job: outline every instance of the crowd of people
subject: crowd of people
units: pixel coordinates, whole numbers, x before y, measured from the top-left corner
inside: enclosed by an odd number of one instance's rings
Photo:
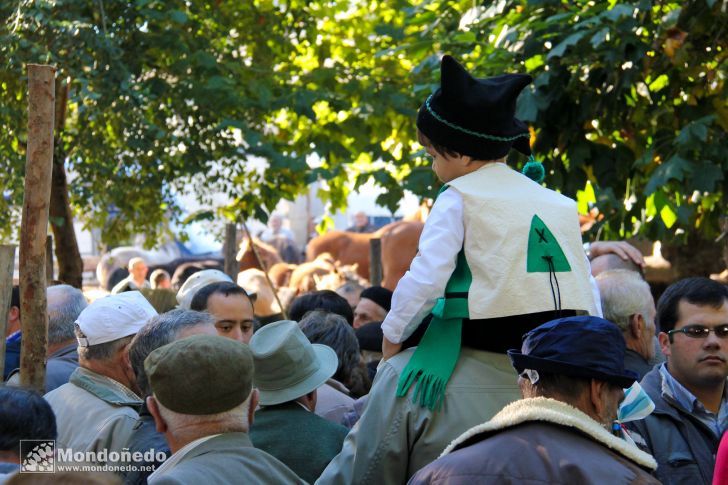
[[[448,55],[441,64],[441,87],[424,102],[417,119],[418,139],[433,159],[433,169],[444,185],[423,230],[418,254],[394,291],[372,285],[350,300],[329,289],[300,294],[279,315],[256,315],[256,292],[245,289],[219,270],[195,272],[175,292],[176,308],[158,313],[148,295],[167,284],[161,272],[147,289],[145,261],[129,261],[130,276],[110,295],[87,303],[82,292],[67,285],[48,286],[48,350],[45,394],[19,387],[17,350],[23,335],[18,291],[14,291],[8,322],[5,383],[0,389],[0,483],[41,483],[43,472],[67,483],[183,484],[489,484],[728,484],[728,304],[728,286],[704,277],[683,278],[669,286],[656,302],[643,274],[644,258],[626,242],[594,242],[584,253],[574,201],[542,186],[543,168],[531,157],[522,175],[504,163],[511,147],[530,157],[529,130],[515,116],[515,100],[531,77],[512,74],[477,80]]]
[[[67,285],[48,286],[49,340],[45,395],[18,387],[17,372],[11,372],[0,392],[0,472],[14,477],[26,457],[20,455],[20,440],[55,440],[55,448],[97,453],[65,464],[106,467],[125,483],[466,483],[710,483],[723,477],[727,448],[719,446],[728,418],[725,383],[728,372],[728,287],[706,278],[688,278],[669,286],[655,306],[650,288],[639,271],[617,268],[623,260],[616,256],[614,264],[595,270],[604,317],[576,316],[555,319],[527,333],[521,347],[500,355],[464,344],[440,410],[431,410],[408,397],[396,397],[397,381],[415,346],[381,362],[381,324],[391,305],[391,292],[381,287],[368,287],[353,310],[335,291],[320,291],[300,296],[290,308],[296,320],[283,320],[261,326],[253,313],[253,296],[214,270],[202,271],[178,297],[180,307],[159,315],[139,292],[134,289],[88,303],[80,291]],[[638,380],[655,409],[643,419],[621,423],[623,392]],[[108,460],[110,452],[144,456],[141,461]],[[20,319],[18,305],[11,306],[10,318]],[[616,244],[603,243],[601,251],[613,251]],[[57,453],[56,468],[64,465]]]

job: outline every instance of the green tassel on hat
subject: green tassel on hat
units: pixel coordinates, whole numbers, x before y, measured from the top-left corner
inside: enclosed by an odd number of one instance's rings
[[[534,158],[533,155],[530,155],[528,161],[524,166],[522,170],[522,173],[529,178],[538,183],[540,183],[544,180],[545,176],[545,170],[542,163]]]

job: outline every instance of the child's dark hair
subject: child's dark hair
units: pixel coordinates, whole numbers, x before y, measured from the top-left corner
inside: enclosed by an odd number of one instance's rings
[[[441,145],[437,144],[433,142],[423,133],[417,128],[417,137],[418,141],[423,147],[427,148],[431,148],[444,157],[456,157],[460,156],[460,153]]]

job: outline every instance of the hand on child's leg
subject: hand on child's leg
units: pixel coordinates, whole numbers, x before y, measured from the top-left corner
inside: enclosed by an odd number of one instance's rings
[[[390,341],[385,337],[383,337],[382,349],[383,357],[384,361],[400,352],[403,344],[395,344]]]

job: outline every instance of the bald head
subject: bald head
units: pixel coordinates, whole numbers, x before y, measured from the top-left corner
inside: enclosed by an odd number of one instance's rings
[[[129,260],[128,267],[129,273],[131,274],[135,282],[138,286],[142,286],[145,280],[148,270],[147,266],[143,258],[135,257]]]
[[[606,271],[619,269],[632,271],[642,275],[642,269],[630,259],[625,260],[613,253],[609,253],[598,256],[591,260],[590,265],[592,275],[595,277],[601,273]]]

